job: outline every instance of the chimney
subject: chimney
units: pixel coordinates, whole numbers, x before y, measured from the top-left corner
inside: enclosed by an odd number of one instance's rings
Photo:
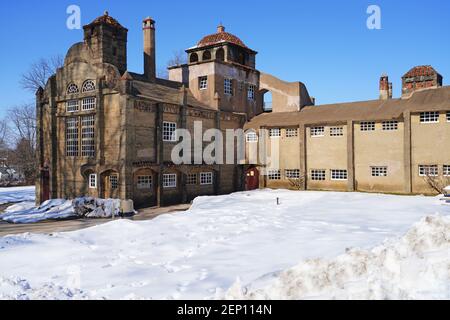
[[[225,32],[225,28],[221,23],[217,28],[217,33],[221,33]]]
[[[380,77],[380,81],[379,92],[380,93],[379,98],[381,100],[385,100],[392,99],[392,83],[389,82],[389,79],[387,75],[385,74],[384,74]]]
[[[156,79],[156,65],[155,48],[156,50],[155,41],[155,21],[149,17],[143,20],[144,47],[144,74],[147,79],[154,82]]]

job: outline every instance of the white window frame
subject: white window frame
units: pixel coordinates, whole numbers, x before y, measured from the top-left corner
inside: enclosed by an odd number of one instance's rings
[[[289,138],[298,137],[298,129],[296,128],[287,128],[286,131],[286,137]]]
[[[177,186],[177,174],[163,174],[163,188],[165,189],[176,188]]]
[[[281,136],[281,129],[279,128],[273,128],[269,129],[269,137],[272,138],[280,138]]]
[[[94,173],[89,175],[89,189],[97,189],[97,174]]]
[[[259,139],[258,140],[258,136],[256,132],[248,132],[246,135],[246,142],[249,143],[257,143]]]
[[[431,177],[435,177],[439,176],[439,166],[437,165],[419,165],[419,176],[422,177],[430,176]]]
[[[255,100],[255,96],[256,86],[254,85],[248,85],[247,92],[247,98],[249,101],[253,101]]]
[[[267,174],[267,176],[268,180],[272,181],[276,181],[281,180],[281,170],[277,169],[268,169]]]
[[[385,131],[394,131],[398,130],[398,121],[394,120],[390,121],[383,121],[382,124],[382,130]]]
[[[163,124],[163,133],[162,131],[163,141],[166,142],[176,142],[177,140],[177,134],[176,136],[177,128],[177,123],[173,122],[168,122],[164,121]]]
[[[310,175],[311,181],[326,181],[326,170],[324,169],[313,169],[310,171]]]
[[[376,129],[376,123],[373,121],[365,121],[360,123],[360,131],[368,132],[369,131],[375,131]]]
[[[443,176],[448,177],[450,177],[450,165],[443,165]]]
[[[85,116],[81,117],[81,157],[95,157],[96,142],[95,139],[95,115]]]
[[[94,97],[87,97],[82,99],[82,111],[91,111],[96,109],[96,98]]]
[[[285,171],[285,175],[286,179],[300,180],[300,170],[298,169],[286,169]]]
[[[371,176],[374,177],[387,177],[388,175],[388,167],[386,166],[372,166],[371,169]]]
[[[66,125],[65,132],[66,152],[66,156],[69,157],[78,157],[79,153],[79,118],[77,117],[69,117],[71,118],[66,118],[65,125]]]
[[[310,128],[310,136],[314,138],[319,137],[324,137],[325,135],[325,127],[323,126],[315,126]]]
[[[213,183],[213,173],[211,172],[201,172],[200,175],[200,185],[212,185]]]
[[[344,136],[344,131],[343,127],[330,127],[330,137],[340,137]]]
[[[348,180],[348,172],[347,170],[337,169],[331,169],[330,172],[331,180],[334,181],[344,181]]]
[[[66,103],[66,112],[71,113],[78,112],[79,110],[79,100],[68,100]]]
[[[151,190],[153,186],[153,177],[150,175],[139,175],[137,178],[137,189],[140,190]]]
[[[207,90],[208,88],[208,77],[206,76],[202,76],[200,77],[199,78],[199,90]]]
[[[96,89],[95,82],[92,80],[87,80],[83,83],[82,88],[82,93],[91,92],[95,91]]]
[[[225,78],[224,81],[224,94],[226,95],[233,96],[233,80],[229,78]]]
[[[422,124],[426,124],[439,123],[439,112],[437,111],[432,111],[428,112],[421,112],[419,116],[420,118],[420,123]]]
[[[67,87],[67,91],[66,89],[67,94],[77,94],[79,93],[79,89],[77,85],[74,83],[70,83]]]

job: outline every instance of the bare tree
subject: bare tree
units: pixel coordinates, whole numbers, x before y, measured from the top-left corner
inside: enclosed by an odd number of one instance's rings
[[[173,52],[173,56],[167,63],[167,67],[181,66],[182,65],[187,63],[187,59],[186,54],[183,50],[178,50],[180,51],[175,51]]]
[[[48,59],[42,58],[31,65],[28,71],[21,76],[20,85],[21,83],[22,88],[33,92],[33,93],[37,91],[39,87],[45,88],[45,86],[50,76],[56,73],[57,69],[63,66],[64,60],[61,55],[57,55]]]
[[[301,176],[297,179],[289,178],[288,180],[290,184],[292,189],[297,190],[303,190],[304,188],[304,183],[306,179],[306,176],[304,175],[299,175]]]
[[[425,182],[434,190],[438,193],[440,194],[444,194],[446,193],[444,189],[448,186],[450,186],[450,177],[443,176],[441,177],[436,176],[429,174],[427,174],[424,178]]]
[[[2,151],[6,149],[7,147],[7,141],[8,127],[7,122],[5,119],[1,119],[3,120],[0,120],[0,151]]]

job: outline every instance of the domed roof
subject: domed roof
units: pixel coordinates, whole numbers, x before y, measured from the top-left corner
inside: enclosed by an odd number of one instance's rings
[[[236,36],[230,33],[226,32],[225,31],[225,27],[221,25],[218,28],[216,33],[209,35],[205,36],[204,38],[199,41],[197,47],[203,47],[217,44],[226,42],[234,44],[240,46],[244,48],[248,48],[243,42],[243,41]]]
[[[123,28],[123,27],[117,20],[110,16],[109,15],[108,11],[105,11],[103,15],[97,18],[92,22],[88,25],[93,25],[106,24],[110,25],[114,27],[118,27]]]
[[[437,74],[436,70],[431,66],[430,65],[427,65],[423,66],[417,66],[408,71],[404,76],[404,77],[409,78],[421,76],[429,76]]]

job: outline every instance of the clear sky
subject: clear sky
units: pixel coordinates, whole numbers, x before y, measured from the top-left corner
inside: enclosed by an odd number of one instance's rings
[[[80,6],[83,26],[107,11],[129,30],[128,61],[129,70],[137,72],[142,72],[142,45],[141,22],[144,17],[151,16],[157,21],[157,65],[162,68],[175,52],[195,45],[204,35],[215,32],[217,25],[222,22],[230,32],[238,36],[250,47],[258,52],[257,65],[259,70],[270,73],[289,81],[301,81],[305,83],[311,95],[317,98],[317,104],[374,99],[378,98],[378,83],[380,75],[386,71],[393,83],[395,97],[400,96],[401,76],[414,65],[431,64],[444,76],[444,85],[450,77],[450,0],[419,1],[415,0],[348,0],[344,1],[314,0],[307,1],[281,0],[171,1],[137,0],[122,1],[90,0],[51,0],[29,1],[0,1],[1,68],[0,85],[0,118],[9,106],[33,101],[33,95],[21,89],[19,83],[20,76],[34,60],[58,54],[65,54],[71,45],[82,40],[82,30],[70,30],[66,27],[67,7],[72,4]],[[381,30],[369,30],[366,26],[368,5],[377,4],[381,9]]]

